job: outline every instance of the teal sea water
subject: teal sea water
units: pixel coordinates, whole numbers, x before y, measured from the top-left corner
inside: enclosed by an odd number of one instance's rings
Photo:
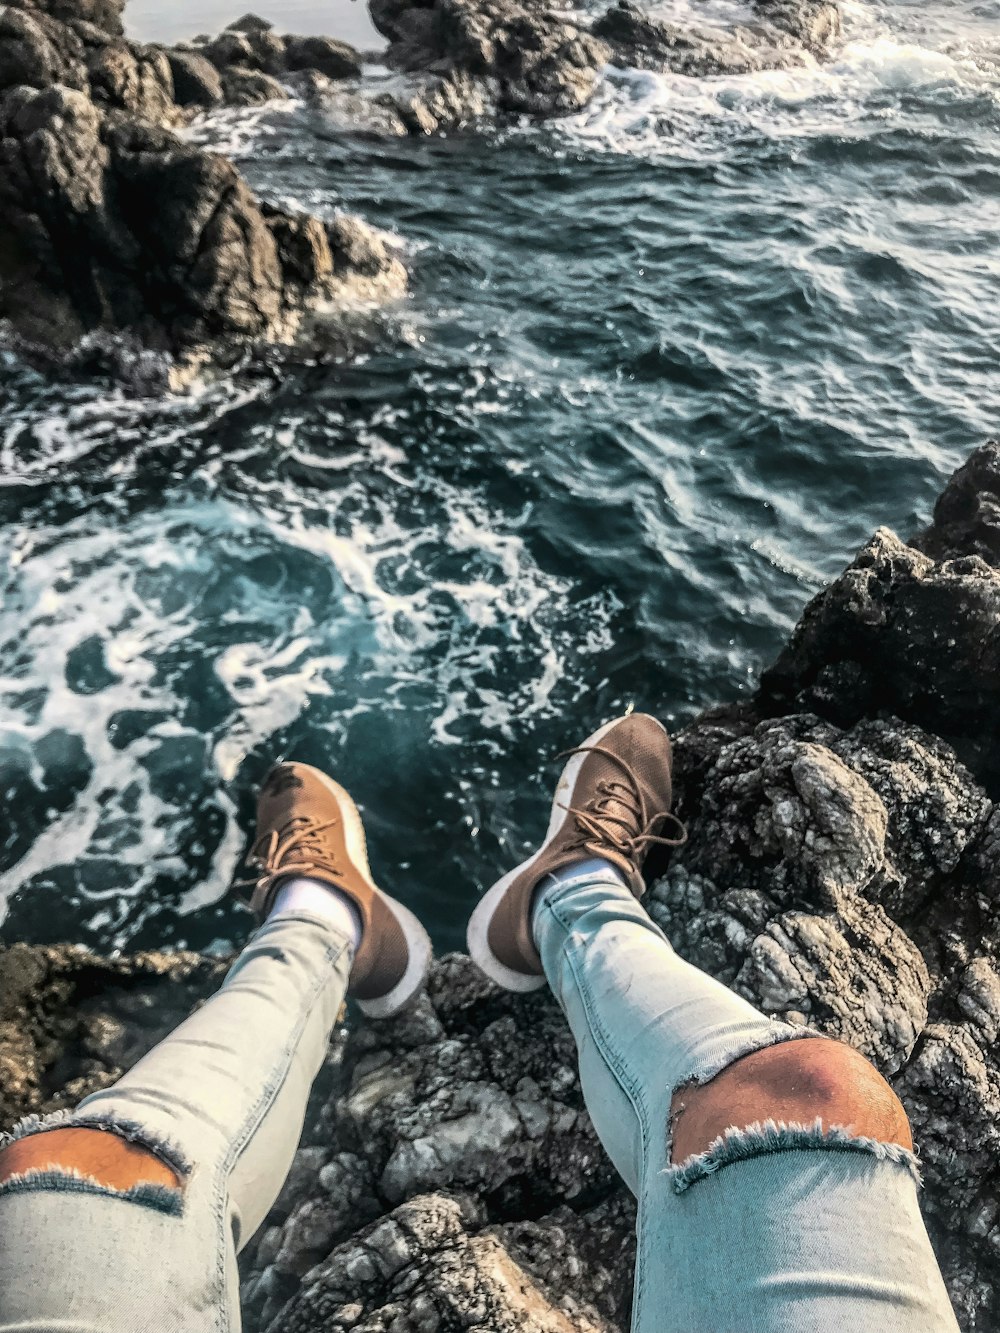
[[[262,194],[317,211],[352,210],[394,232],[412,279],[404,302],[352,317],[335,342],[351,354],[276,353],[270,365],[205,376],[187,393],[146,399],[82,378],[44,379],[9,353],[0,353],[0,782],[6,814],[0,844],[0,938],[225,947],[245,934],[247,917],[224,897],[250,826],[253,787],[274,757],[293,756],[329,767],[363,804],[376,876],[425,915],[440,947],[458,946],[469,905],[544,828],[554,754],[630,703],[679,724],[704,706],[749,692],[807,602],[881,522],[907,534],[925,521],[943,480],[973,446],[996,432],[1000,399],[1000,3],[849,3],[845,45],[828,65],[703,82],[611,69],[592,107],[560,122],[421,141],[382,139],[340,113],[298,105],[210,117],[192,133],[231,152]],[[698,17],[740,12],[721,0]]]

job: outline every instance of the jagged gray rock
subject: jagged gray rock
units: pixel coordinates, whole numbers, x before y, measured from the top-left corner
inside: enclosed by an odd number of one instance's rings
[[[762,679],[761,706],[774,713],[797,709],[813,711],[844,726],[866,716],[894,715],[917,723],[947,740],[990,790],[996,789],[1000,759],[1000,573],[977,554],[936,562],[883,528],[872,538],[845,573],[809,604],[787,647]]]
[[[192,953],[142,953],[111,962],[72,946],[32,947],[16,944],[0,948],[0,1133],[26,1114],[44,1114],[74,1105],[85,1096],[111,1084],[175,1026],[223,980],[224,964]]]
[[[757,13],[771,25],[789,34],[807,50],[817,55],[825,54],[842,32],[841,14],[838,5],[828,0],[754,0],[754,7]]]
[[[8,6],[21,9],[33,14],[45,14],[62,23],[73,23],[78,21],[90,24],[112,35],[121,36],[123,32],[122,14],[126,0],[7,0]]]
[[[589,1301],[568,1297],[584,1271],[584,1262],[573,1245],[576,1218],[569,1214],[570,1227],[552,1223],[544,1230],[543,1263],[530,1250],[530,1228],[488,1227],[483,1210],[466,1197],[457,1199],[434,1194],[414,1198],[334,1251],[326,1262],[309,1272],[299,1292],[280,1313],[280,1327],[290,1333],[319,1329],[354,1329],[361,1333],[433,1333],[444,1328],[475,1327],[502,1333],[518,1333],[527,1328],[543,1333],[611,1333],[612,1326]]]
[[[952,477],[936,502],[932,524],[910,543],[937,561],[962,556],[977,555],[992,566],[1000,568],[1000,442],[991,441],[974,452],[970,458]]]
[[[347,43],[323,36],[301,36],[277,33],[270,23],[249,13],[214,37],[198,38],[181,50],[205,59],[219,74],[223,100],[233,105],[251,105],[288,97],[281,81],[307,75],[334,82],[357,79],[361,72],[361,59],[357,51]],[[213,102],[197,102],[193,95],[197,88],[190,86],[191,99],[186,105],[209,105]],[[205,80],[206,87],[211,89],[211,81]]]
[[[185,109],[194,107],[209,108],[223,102],[225,97],[221,76],[212,62],[195,50],[173,48],[165,51],[171,70],[175,99],[178,105]]]

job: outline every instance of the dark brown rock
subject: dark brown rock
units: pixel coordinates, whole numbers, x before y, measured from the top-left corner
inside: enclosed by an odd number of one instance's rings
[[[394,67],[404,70],[432,69],[436,74],[452,71],[491,81],[501,110],[548,115],[579,109],[592,96],[600,70],[611,54],[608,47],[559,13],[527,0],[437,0],[433,7],[422,5],[401,8],[397,0],[370,5],[375,25],[393,39],[387,57]]]
[[[651,16],[629,0],[620,1],[595,22],[592,33],[608,43],[614,63],[626,67],[663,71],[668,70],[688,76],[704,76],[751,73],[762,69],[784,67],[802,62],[802,54],[788,49],[789,45],[776,33],[776,41],[769,44],[758,34],[746,28],[721,36],[718,30],[692,25],[669,24]]]
[[[0,315],[9,331],[31,348],[68,351],[84,338],[120,334],[138,351],[188,357],[252,340],[289,337],[307,306],[323,299],[379,298],[399,290],[404,278],[401,265],[369,227],[337,222],[329,235],[318,221],[264,209],[228,160],[177,139],[168,129],[194,110],[220,104],[257,105],[289,95],[273,74],[288,72],[286,40],[249,16],[214,39],[174,50],[124,40],[111,0],[49,1],[0,8]],[[357,73],[360,67],[351,47],[321,38],[291,38],[291,71],[327,81]]]
[[[937,561],[969,555],[979,556],[993,567],[1000,568],[1000,442],[990,441],[975,451],[964,465],[951,478],[936,502],[932,524],[911,541],[911,545]]]
[[[546,116],[579,110],[590,99],[606,63],[699,76],[738,73],[804,64],[807,55],[825,52],[839,32],[839,9],[829,0],[761,0],[755,20],[726,29],[704,25],[667,23],[628,0],[622,0],[588,26],[574,15],[539,0],[370,0],[370,11],[376,27],[391,40],[386,59],[394,69],[408,73],[425,72],[430,79],[475,79],[500,111]],[[427,132],[428,121],[420,115],[412,117],[411,131]]]
[[[285,39],[286,66],[289,71],[313,70],[332,80],[355,78],[361,75],[361,62],[357,52],[349,44],[326,37],[308,36],[290,36]]]
[[[283,38],[269,30],[236,31],[228,29],[201,48],[201,52],[224,74],[231,67],[253,70],[275,75],[283,73],[286,68],[285,43]]]
[[[157,48],[136,46],[119,40],[111,40],[95,50],[88,52],[88,74],[92,98],[98,103],[128,111],[158,124],[172,115],[175,106],[172,68],[166,54]]]
[[[258,70],[234,65],[225,68],[221,74],[224,99],[227,104],[239,106],[248,106],[261,105],[269,101],[286,100],[289,95],[283,84],[270,75]]]
[[[786,649],[762,679],[760,706],[769,711],[810,710],[846,726],[865,716],[892,715],[915,722],[947,740],[992,791],[1000,778],[1000,573],[977,555],[956,557],[939,563],[881,529],[841,577],[809,604]]]
[[[6,88],[22,86],[43,89],[58,83],[74,90],[88,87],[83,43],[75,32],[42,13],[35,13],[6,7],[0,9],[0,92]]]
[[[18,8],[34,14],[46,15],[63,24],[79,22],[87,23],[114,36],[121,36],[123,32],[122,16],[125,0],[8,0],[8,7]]]
[[[824,55],[842,33],[841,13],[838,5],[828,0],[754,0],[755,11],[770,24],[789,34],[807,50],[816,55]]]
[[[71,946],[33,948],[17,944],[0,948],[0,1132],[7,1130],[23,1115],[48,1113],[74,1104],[92,1091],[108,1086],[183,1019],[192,1008],[218,985],[225,970],[223,964],[192,954],[137,954],[113,963]]]
[[[214,106],[224,101],[224,93],[222,79],[216,68],[205,56],[194,50],[175,48],[164,51],[171,69],[175,99],[178,105],[185,108],[198,107],[206,108]]]
[[[267,32],[272,30],[274,25],[267,20],[253,13],[248,13],[228,24],[227,29],[241,32],[254,33]]]

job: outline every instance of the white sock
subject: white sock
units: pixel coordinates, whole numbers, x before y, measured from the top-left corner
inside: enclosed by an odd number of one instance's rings
[[[566,882],[580,878],[591,878],[610,875],[622,885],[627,887],[627,881],[621,870],[613,863],[602,858],[595,857],[566,865],[546,875],[536,891],[532,907],[532,917],[545,898],[548,892]]]
[[[362,919],[351,899],[326,882],[300,876],[286,878],[279,886],[271,909],[268,915],[268,921],[284,914],[303,912],[327,920],[350,939],[356,952],[360,944],[362,935]]]

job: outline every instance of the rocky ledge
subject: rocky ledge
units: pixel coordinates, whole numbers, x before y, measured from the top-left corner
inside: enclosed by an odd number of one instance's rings
[[[646,903],[683,954],[767,1010],[849,1042],[873,1060],[897,1088],[911,1116],[925,1175],[925,1212],[964,1331],[993,1330],[1000,1324],[1000,777],[1000,443],[980,448],[943,491],[931,526],[908,542],[879,530],[843,575],[813,601],[753,701],[704,713],[677,736],[678,800],[691,840],[660,867]],[[458,955],[439,960],[419,1006],[395,1022],[349,1024],[337,1034],[316,1087],[304,1139],[282,1197],[243,1259],[247,1327],[271,1333],[424,1333],[467,1326],[497,1333],[617,1333],[628,1328],[633,1205],[599,1146],[582,1102],[571,1036],[548,993],[519,998],[499,992]],[[58,1108],[111,1081],[218,983],[221,965],[189,955],[138,955],[113,964],[72,949],[13,946],[0,953],[0,1129],[25,1112]]]
[[[384,236],[360,220],[342,216],[328,222],[263,204],[225,157],[188,144],[173,131],[196,111],[226,102],[241,105],[286,96],[285,84],[299,79],[322,85],[357,77],[361,62],[350,46],[327,39],[279,36],[260,20],[248,18],[219,37],[173,49],[135,43],[122,36],[121,0],[14,0],[0,8],[0,318],[25,346],[67,350],[89,335],[124,334],[139,346],[181,358],[291,335],[305,311],[321,301],[350,302],[397,295],[406,281],[402,265]]]

